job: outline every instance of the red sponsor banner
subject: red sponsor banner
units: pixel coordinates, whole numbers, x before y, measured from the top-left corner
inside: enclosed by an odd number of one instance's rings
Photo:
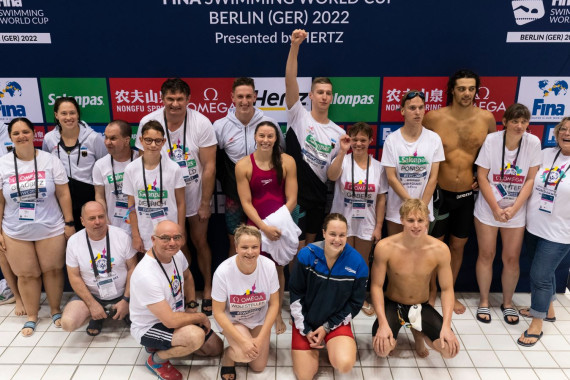
[[[166,78],[109,78],[113,119],[122,119],[130,123],[138,123],[146,115],[163,106],[160,89]],[[209,118],[212,122],[225,116],[232,104],[231,99],[231,89],[233,82],[233,78],[181,78],[188,83],[191,89],[190,108],[197,110]]]
[[[529,125],[528,130],[529,133],[538,137],[541,141],[542,144],[542,142],[544,134],[544,125]],[[503,130],[504,126],[500,123],[497,127],[497,130]]]
[[[518,78],[516,77],[481,77],[481,83],[478,94],[475,99],[476,105],[481,108],[492,112],[497,122],[500,122],[507,107],[515,102],[516,91]]]
[[[424,92],[426,96],[426,112],[446,106],[447,96],[446,94],[448,77],[387,77],[384,79],[382,92],[383,100],[382,105],[381,120],[385,122],[403,122],[403,118],[399,110],[401,98],[409,89],[417,89]],[[481,77],[481,86],[475,100],[476,105],[483,109],[488,110],[493,113],[496,121],[501,121],[503,115],[506,108],[515,101],[517,83],[518,77]]]
[[[447,77],[385,77],[383,82],[382,91],[382,99],[381,122],[403,122],[403,117],[400,112],[400,105],[402,96],[411,89],[416,89],[425,93],[426,99],[426,111],[438,109],[445,106]]]

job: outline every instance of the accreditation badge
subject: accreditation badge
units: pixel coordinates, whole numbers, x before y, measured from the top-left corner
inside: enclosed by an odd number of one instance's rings
[[[366,202],[358,201],[353,201],[352,204],[352,213],[351,215],[352,219],[364,219],[365,217],[366,206]]]
[[[113,279],[115,276],[113,272],[111,272],[105,277],[99,277],[97,280],[97,285],[99,292],[100,299],[108,299],[115,298],[118,296],[116,287],[115,283]]]
[[[556,196],[556,191],[547,189],[544,189],[544,191],[541,196],[541,198],[539,202],[539,211],[545,212],[551,214],[553,211],[554,203]]]
[[[22,221],[35,221],[36,215],[36,203],[32,202],[20,202],[19,205],[19,220]]]

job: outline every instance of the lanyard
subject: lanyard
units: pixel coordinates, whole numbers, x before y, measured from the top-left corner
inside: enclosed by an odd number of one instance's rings
[[[144,154],[141,158],[144,188],[147,202],[147,205],[150,209],[150,203],[148,191],[148,188],[146,180],[144,161]],[[163,201],[162,193],[163,189],[162,188],[163,181],[162,174],[162,157],[161,155],[159,163],[160,183],[159,191],[160,195],[160,204],[162,207],[162,199]]]
[[[561,149],[560,149],[555,156],[555,157],[552,164],[548,174],[546,177],[544,185],[545,189],[546,187],[551,173],[554,167],[554,165],[561,152]],[[554,191],[556,191],[565,173],[567,172],[568,168],[566,170],[560,173],[558,182],[557,182],[555,186]]]
[[[21,202],[21,195],[18,170],[16,155],[16,151],[15,149],[11,152],[13,152],[14,158],[15,174],[17,190],[18,196]],[[34,171],[35,181],[35,195],[36,201],[38,198],[38,186],[39,188],[38,181],[38,173],[37,164],[36,151],[34,147],[34,167],[35,173]]]
[[[110,243],[109,232],[107,229],[106,238],[106,246],[107,250],[106,255],[106,259],[107,267],[106,272],[107,274],[111,273],[111,256]],[[99,275],[98,270],[96,264],[95,259],[92,248],[90,243],[89,238],[86,231],[86,235],[85,233],[88,248],[90,255],[92,264],[92,268],[96,279],[97,277],[98,279]]]
[[[364,200],[367,201],[368,189],[369,171],[370,157],[368,154],[367,158],[366,175],[365,189],[365,193]],[[352,163],[352,191],[353,199],[356,199],[355,189],[354,174],[354,157],[352,153],[351,157]]]
[[[506,130],[504,131],[503,140],[502,161],[500,176],[501,178],[501,182],[503,182],[504,172],[505,160],[506,140]],[[516,164],[520,150],[523,138],[522,137],[520,138],[515,158],[512,164],[514,166],[516,166]]]
[[[111,160],[112,172],[114,186],[115,192],[115,196],[118,196],[119,194],[114,168],[114,161],[113,156],[111,156]],[[131,155],[130,160],[132,163],[133,159],[133,152],[131,149]],[[146,187],[146,184],[145,185]]]
[[[172,158],[173,153],[171,141],[170,137],[170,133],[168,128],[168,124],[166,116],[166,111],[164,111],[164,115],[165,127],[168,142],[170,150],[169,155],[170,158]],[[183,143],[182,147],[183,157],[184,157],[186,145],[186,140],[187,120],[187,115],[186,113],[184,121],[183,134]]]
[[[153,246],[151,249],[154,257],[159,265],[165,276],[169,284],[171,292],[173,298],[176,298],[173,287],[173,282],[171,282],[169,277],[160,261],[157,257]],[[176,262],[174,257],[172,257],[172,259],[180,284],[180,288],[183,295],[183,281],[179,271],[177,267]]]

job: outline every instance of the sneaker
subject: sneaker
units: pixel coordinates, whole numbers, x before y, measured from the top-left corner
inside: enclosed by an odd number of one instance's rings
[[[156,375],[157,375],[159,379],[166,380],[182,380],[182,375],[168,360],[164,363],[157,363],[153,361],[153,355],[151,354],[148,359],[146,363],[147,368]]]
[[[6,281],[7,280],[4,279],[0,280],[0,305],[7,304],[15,302],[15,300],[14,296],[12,292],[8,286]]]

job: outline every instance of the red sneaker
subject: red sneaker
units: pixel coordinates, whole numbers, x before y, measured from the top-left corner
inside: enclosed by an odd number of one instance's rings
[[[146,363],[147,368],[161,379],[164,380],[182,380],[182,374],[168,361],[164,363],[158,363],[154,362],[151,354],[148,359]]]

